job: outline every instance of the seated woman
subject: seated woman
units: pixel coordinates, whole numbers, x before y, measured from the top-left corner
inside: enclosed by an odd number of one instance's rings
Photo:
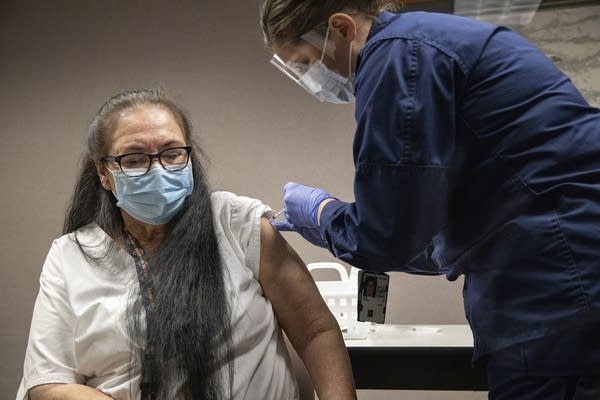
[[[270,209],[259,201],[225,192],[209,193],[198,153],[192,141],[190,123],[180,108],[158,91],[140,90],[118,94],[105,103],[90,126],[87,152],[64,227],[64,235],[53,243],[43,267],[24,365],[24,376],[16,399],[126,399],[297,399],[298,391],[280,326],[304,361],[319,399],[356,399],[348,355],[338,327],[300,258],[269,223]]]

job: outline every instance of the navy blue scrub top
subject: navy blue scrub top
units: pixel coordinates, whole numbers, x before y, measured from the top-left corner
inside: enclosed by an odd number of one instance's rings
[[[320,219],[322,234],[334,256],[358,267],[375,271],[398,271],[432,275],[445,274],[450,281],[464,274],[464,303],[466,315],[474,334],[475,357],[557,332],[559,327],[595,319],[600,327],[600,110],[590,106],[570,81],[545,55],[510,29],[451,15],[418,12],[401,14],[381,13],[359,55],[356,74],[356,132],[354,144],[355,177],[354,188],[355,202],[333,201],[325,206]]]

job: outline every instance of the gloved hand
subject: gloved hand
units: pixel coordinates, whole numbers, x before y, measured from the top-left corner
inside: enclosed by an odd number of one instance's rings
[[[321,237],[319,229],[317,225],[317,214],[320,203],[326,199],[333,197],[321,189],[306,186],[293,182],[289,182],[284,187],[284,196],[285,214],[286,220],[281,222],[274,221],[273,225],[280,231],[295,231],[301,234],[305,239],[314,244],[326,248],[326,244]]]
[[[297,227],[302,227],[317,228],[317,214],[318,208],[321,202],[326,199],[332,197],[322,189],[305,186],[294,182],[288,182],[284,187],[284,202],[286,219],[291,223]]]
[[[327,248],[327,243],[321,236],[320,230],[317,228],[312,228],[298,227],[292,224],[286,220],[287,221],[272,221],[272,225],[280,231],[294,231],[298,233],[305,239],[314,245],[324,248]]]

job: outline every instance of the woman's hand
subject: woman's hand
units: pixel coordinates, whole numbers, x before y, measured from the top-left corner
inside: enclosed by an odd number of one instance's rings
[[[281,235],[264,217],[261,221],[261,247],[259,279],[265,295],[271,301],[276,317],[291,343],[304,362],[320,400],[342,399],[347,400],[356,399],[356,391],[348,354],[338,325],[321,296],[312,277],[301,259]]]

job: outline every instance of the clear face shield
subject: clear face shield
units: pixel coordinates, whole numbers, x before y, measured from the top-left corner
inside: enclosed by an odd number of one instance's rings
[[[301,37],[307,44],[321,51],[321,58],[311,65],[293,62],[284,62],[276,53],[272,58],[270,62],[287,76],[314,96],[320,101],[341,104],[353,103],[355,101],[354,92],[354,77],[351,72],[351,53],[352,47],[350,43],[348,54],[348,66],[349,76],[345,77],[327,68],[323,61],[326,56],[335,61],[335,44],[328,40],[329,32],[327,28],[324,37],[314,30],[306,34]]]

